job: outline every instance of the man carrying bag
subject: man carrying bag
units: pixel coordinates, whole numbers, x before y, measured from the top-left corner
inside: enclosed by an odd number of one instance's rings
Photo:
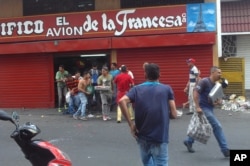
[[[228,148],[227,142],[222,129],[221,125],[219,121],[216,117],[214,113],[214,105],[219,104],[220,104],[221,100],[216,100],[214,103],[209,96],[210,91],[211,91],[215,84],[215,83],[221,79],[221,69],[215,66],[213,66],[210,70],[210,76],[206,78],[201,79],[198,83],[194,89],[194,99],[196,107],[196,110],[197,114],[202,114],[205,116],[212,127],[213,128],[213,132],[218,143],[221,151],[225,158],[230,156],[230,152]],[[188,137],[184,140],[184,144],[187,148],[187,149],[190,153],[194,153],[195,152],[192,146],[194,142],[195,139],[189,136],[186,136]]]
[[[205,115],[201,113],[194,113],[190,121],[190,123],[188,127],[187,135],[197,141],[201,143],[206,144],[210,137],[212,133],[212,128],[207,119]]]

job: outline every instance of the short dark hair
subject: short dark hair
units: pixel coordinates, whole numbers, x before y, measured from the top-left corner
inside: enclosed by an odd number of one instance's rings
[[[121,68],[121,72],[125,72],[123,73],[127,72],[127,67],[124,65],[122,65]]]
[[[91,75],[89,71],[84,71],[83,73],[83,77],[84,76],[88,74],[90,74]]]
[[[148,63],[150,64],[145,65],[146,78],[149,80],[157,80],[159,78],[159,74],[160,70],[158,65],[153,63]]]
[[[117,67],[117,63],[114,62],[110,64],[114,65],[113,66]]]
[[[64,65],[60,65],[58,66],[64,69]]]
[[[216,66],[212,66],[210,69],[210,73],[212,73],[219,69],[220,69],[220,68]]]
[[[102,69],[106,71],[110,71],[109,70],[107,66],[103,66]]]
[[[76,69],[75,74],[79,74],[77,73],[81,74],[81,73],[78,69],[77,71]]]

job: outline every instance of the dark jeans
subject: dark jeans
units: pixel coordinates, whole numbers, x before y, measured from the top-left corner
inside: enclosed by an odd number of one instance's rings
[[[227,142],[223,131],[222,128],[221,124],[220,123],[214,114],[214,113],[213,109],[203,108],[202,107],[203,112],[207,118],[207,119],[211,125],[212,126],[214,135],[218,143],[222,153],[223,152],[224,152],[228,150]],[[190,137],[187,137],[186,141],[190,143],[190,144],[194,143],[194,139]]]

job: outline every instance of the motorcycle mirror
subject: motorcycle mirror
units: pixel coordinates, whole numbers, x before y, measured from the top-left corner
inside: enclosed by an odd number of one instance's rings
[[[10,121],[13,122],[13,120],[11,116],[6,112],[4,110],[0,110],[0,120]]]
[[[13,112],[12,115],[12,119],[16,121],[19,121],[20,118],[18,113],[17,112]]]

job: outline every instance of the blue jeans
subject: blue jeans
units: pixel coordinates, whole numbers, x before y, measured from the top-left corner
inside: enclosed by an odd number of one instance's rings
[[[63,95],[65,98],[67,91],[67,87],[66,86],[62,87],[57,86],[58,98],[58,108],[62,108],[63,106],[63,100],[64,102],[64,106],[66,103],[65,99],[64,101],[63,99]]]
[[[140,148],[140,152],[143,165],[146,166],[168,166],[168,143],[156,143],[148,142],[142,139],[138,139],[137,141]]]
[[[78,95],[80,99],[80,104],[77,111],[74,115],[79,116],[80,115],[81,116],[85,116],[86,111],[87,99],[86,95],[84,93],[80,92],[78,92]]]
[[[216,117],[215,117],[213,109],[206,108],[202,108],[203,112],[207,118],[213,129],[213,132],[216,139],[218,143],[222,153],[223,152],[224,152],[228,150],[227,142],[223,132],[222,127],[220,123]],[[187,137],[186,141],[191,144],[194,143],[194,139],[190,138],[192,137]]]
[[[81,101],[80,100],[78,93],[77,95],[71,95],[70,98],[69,102],[68,113],[72,114],[75,113],[75,109],[77,108],[77,110],[79,106]]]

